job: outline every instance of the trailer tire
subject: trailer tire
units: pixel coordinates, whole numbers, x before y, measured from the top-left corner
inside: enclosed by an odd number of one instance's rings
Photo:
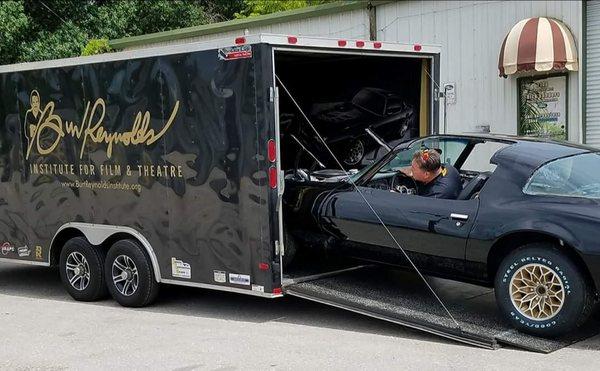
[[[61,251],[59,261],[59,267],[61,280],[66,290],[75,300],[82,301],[95,301],[106,297],[108,293],[104,276],[105,272],[104,268],[104,264],[106,253],[100,246],[95,246],[91,244],[83,237],[75,237],[67,241],[64,245]]]
[[[592,289],[586,278],[574,263],[554,245],[549,243],[531,243],[525,245],[509,254],[501,263],[495,277],[495,294],[498,305],[505,318],[520,331],[542,337],[556,337],[564,335],[583,325],[590,315],[593,305],[593,294]]]
[[[137,241],[129,239],[124,239],[114,243],[109,250],[106,258],[105,269],[106,284],[111,295],[120,305],[127,307],[142,307],[150,304],[156,299],[159,289],[159,283],[155,281],[152,265],[150,260],[143,249]]]

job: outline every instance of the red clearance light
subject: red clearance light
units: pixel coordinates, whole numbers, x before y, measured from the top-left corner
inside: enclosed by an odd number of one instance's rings
[[[296,44],[298,40],[297,41],[297,37],[292,36],[288,36],[288,43],[291,44]]]
[[[272,139],[271,138],[268,142],[268,160],[271,162],[275,162],[276,160],[276,144],[274,140]]]
[[[259,269],[265,271],[269,269],[269,264],[267,263],[259,263]]]
[[[362,41],[358,40],[360,41],[356,41],[356,47],[364,47],[365,43],[366,42]]]
[[[346,40],[338,40],[338,46],[342,47],[346,46],[347,43]]]
[[[380,42],[374,42],[374,48],[380,48],[382,47],[382,43]]]
[[[273,189],[275,189],[277,186],[278,182],[277,175],[277,171],[276,167],[273,166],[269,168],[269,172],[268,176],[269,180],[269,186]]]
[[[419,44],[414,44],[413,48],[415,52],[416,51],[420,51],[422,48],[423,47]]]
[[[245,37],[239,37],[235,39],[235,44],[242,44],[246,43],[246,41]]]
[[[272,293],[275,294],[282,294],[282,289],[280,288],[273,288],[273,289]]]

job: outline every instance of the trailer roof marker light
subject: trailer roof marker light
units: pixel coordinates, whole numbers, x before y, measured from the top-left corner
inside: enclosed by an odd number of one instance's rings
[[[374,48],[377,48],[378,49],[382,47],[382,43],[378,41],[377,41],[373,43]]]
[[[282,288],[278,287],[279,288],[273,288],[272,293],[275,294],[282,294]]]
[[[239,37],[235,39],[235,44],[245,44],[246,42],[246,38],[244,37]]]
[[[288,36],[288,43],[291,44],[296,44],[298,41],[297,37],[293,36]]]
[[[270,264],[262,262],[264,263],[259,263],[259,266],[258,264],[259,269],[263,271],[267,271],[269,269],[269,265]]]
[[[363,46],[364,48],[365,42],[361,40],[357,40],[359,41],[356,41],[356,47],[362,48]]]
[[[414,44],[413,47],[414,51],[421,51],[422,47],[420,44]]]
[[[273,139],[269,139],[267,143],[268,151],[268,160],[271,162],[275,162],[277,157],[276,144],[276,143]]]
[[[268,173],[269,183],[270,188],[274,189],[277,188],[278,182],[277,170],[275,166],[271,166],[269,169]]]
[[[347,44],[346,40],[338,40],[338,46],[343,47],[345,47]]]

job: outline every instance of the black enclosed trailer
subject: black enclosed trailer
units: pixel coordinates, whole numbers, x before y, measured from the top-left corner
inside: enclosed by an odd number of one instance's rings
[[[282,296],[283,215],[279,206],[284,189],[282,160],[299,152],[297,147],[280,144],[280,111],[289,108],[283,100],[280,108],[276,73],[307,107],[323,106],[338,100],[364,105],[369,115],[386,118],[381,109],[391,110],[397,95],[408,99],[418,120],[417,136],[436,130],[437,104],[433,99],[438,71],[439,47],[367,41],[261,35],[216,41],[106,54],[97,56],[1,66],[0,143],[0,241],[3,260],[40,265],[60,265],[68,291],[77,298],[88,300],[105,292],[96,286],[94,293],[84,294],[101,275],[117,277],[114,281],[130,282],[129,288],[115,284],[122,297],[121,304],[136,305],[149,303],[153,286],[163,283],[218,289],[268,297]],[[147,260],[147,271],[153,278],[147,295],[136,301],[128,295],[135,285],[133,271],[124,258],[133,249]],[[107,250],[115,269],[101,269]],[[121,240],[120,254],[110,254],[111,247]],[[144,284],[141,270],[137,270],[137,286]],[[326,117],[339,117],[327,110]],[[61,258],[66,243],[70,248]],[[332,132],[344,132],[342,126]]]

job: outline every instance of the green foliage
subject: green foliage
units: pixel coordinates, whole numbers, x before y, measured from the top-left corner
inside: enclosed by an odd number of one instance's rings
[[[245,6],[244,0],[60,0],[0,0],[0,64],[6,64],[77,56],[83,51],[87,53],[97,53],[109,51],[107,46],[96,40],[120,38],[198,25],[230,19]]]
[[[20,54],[21,44],[30,26],[28,17],[24,13],[24,5],[22,0],[18,1],[8,1],[0,2],[0,64],[5,64],[11,61],[16,61]]]
[[[245,0],[246,8],[242,11],[235,14],[235,18],[244,18],[277,12],[290,10],[327,3],[334,2],[334,0]]]
[[[105,53],[111,51],[110,45],[109,44],[108,39],[91,39],[84,48],[81,54],[82,56],[86,56],[100,54]]]
[[[242,18],[331,2],[333,0],[0,0],[0,65],[13,63],[61,58],[102,53],[110,51],[106,40],[151,33],[227,20],[234,18]]]

